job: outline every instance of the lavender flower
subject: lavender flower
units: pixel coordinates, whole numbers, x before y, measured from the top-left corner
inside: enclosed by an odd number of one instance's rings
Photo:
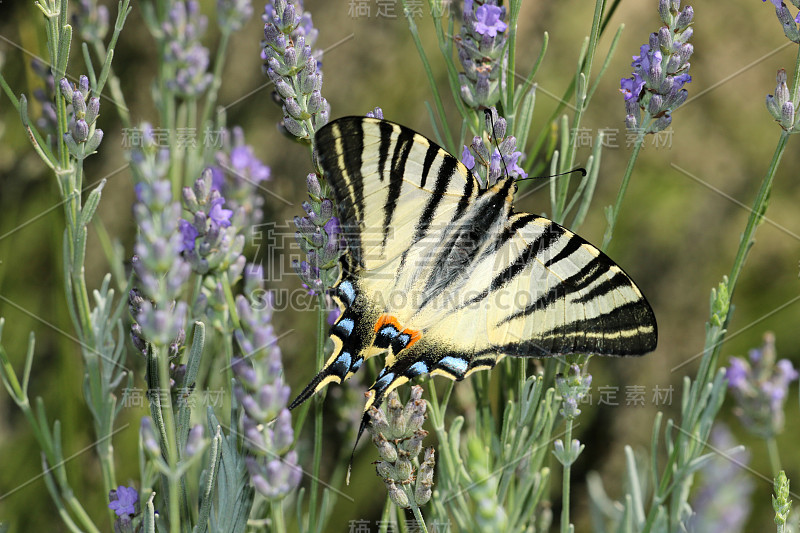
[[[689,531],[712,533],[737,533],[743,531],[751,510],[750,496],[755,487],[752,480],[744,470],[750,461],[750,454],[742,449],[731,456],[728,451],[736,445],[730,430],[725,425],[716,424],[711,432],[710,441],[714,449],[723,450],[726,454],[713,459],[702,468],[700,485],[691,503],[694,513],[690,520]]]
[[[130,153],[131,166],[136,180],[135,190],[137,199],[133,209],[138,231],[134,252],[133,265],[136,274],[139,299],[131,306],[136,312],[134,319],[139,328],[136,334],[154,344],[166,347],[182,336],[188,308],[184,302],[176,302],[190,274],[190,266],[180,255],[183,245],[183,240],[178,228],[181,210],[180,205],[172,201],[171,184],[165,177],[169,164],[169,150],[156,147],[150,124],[144,124],[141,129],[143,133],[143,145]]]
[[[312,47],[319,33],[314,27],[309,13],[303,11],[302,1],[272,0],[266,5],[263,17],[265,25],[261,56],[264,63],[264,71],[275,85],[276,92],[283,104],[283,120],[281,126],[286,131],[299,139],[309,142],[313,139],[314,132],[327,123],[331,107],[321,94],[322,74],[320,67],[321,51],[312,51]]]
[[[270,168],[263,163],[255,154],[253,147],[245,142],[243,130],[239,127],[234,127],[230,132],[226,131],[224,137],[225,141],[222,149],[215,154],[216,164],[210,167],[212,174],[212,187],[220,192],[226,199],[226,203],[234,209],[239,207],[243,209],[244,220],[241,227],[251,227],[262,222],[264,198],[258,191],[262,182],[270,179]]]
[[[791,131],[795,130],[795,104],[792,99],[790,92],[787,85],[787,76],[784,69],[780,69],[777,74],[777,84],[774,96],[769,94],[766,98],[767,109],[773,117],[785,131]]]
[[[107,7],[101,5],[97,5],[97,0],[79,0],[77,3],[77,9],[72,18],[73,25],[79,33],[83,40],[89,42],[102,42],[108,32],[109,26],[109,13]]]
[[[417,476],[412,463],[422,450],[422,441],[429,433],[421,428],[426,416],[426,403],[422,398],[423,388],[415,384],[412,388],[409,401],[404,405],[399,401],[396,389],[389,393],[384,407],[378,408],[372,406],[368,412],[370,423],[367,428],[372,437],[373,444],[377,447],[381,460],[376,463],[376,471],[386,485],[390,499],[398,506],[405,508],[410,506],[409,494],[400,488],[417,481],[413,496],[417,505],[423,505],[429,501],[432,493],[433,471],[435,464],[433,447],[426,450],[425,457]]]
[[[95,122],[99,114],[100,101],[98,97],[90,97],[89,79],[82,74],[77,85],[71,85],[66,78],[62,78],[59,83],[61,93],[67,103],[72,105],[66,133],[64,133],[64,140],[71,155],[81,161],[96,151],[103,138],[103,130],[94,128]]]
[[[488,133],[489,148],[481,137],[475,136],[470,147],[464,146],[461,159],[464,164],[474,173],[483,187],[491,185],[507,173],[512,176],[527,178],[527,174],[518,164],[523,156],[521,152],[516,150],[516,138],[512,136],[505,137],[507,126],[506,120],[498,115],[496,109],[491,107],[486,117],[486,129]]]
[[[165,47],[164,68],[173,75],[166,79],[167,87],[180,96],[188,99],[195,98],[202,94],[212,81],[213,76],[208,72],[209,61],[209,51],[198,42],[207,28],[207,18],[200,14],[199,3],[195,0],[177,1],[171,4],[166,20],[161,24],[161,44]]]
[[[181,251],[185,259],[192,265],[192,269],[199,274],[207,274],[211,272],[224,272],[233,265],[240,274],[243,265],[242,252],[244,245],[244,236],[239,233],[244,214],[242,208],[238,208],[236,214],[231,210],[223,207],[226,201],[212,185],[212,169],[206,169],[191,188],[187,187],[183,189],[183,200],[185,209],[193,216],[191,220],[182,219],[179,223],[181,238]]]
[[[233,360],[233,369],[237,380],[234,390],[236,397],[243,409],[241,424],[245,447],[248,451],[246,462],[253,486],[267,499],[276,500],[281,499],[298,485],[301,477],[301,471],[297,464],[296,451],[288,451],[295,439],[287,406],[290,390],[284,382],[280,351],[272,323],[272,305],[266,305],[259,309],[250,306],[246,297],[239,295],[236,302],[242,327],[235,334],[241,355]],[[248,283],[258,283],[257,279],[251,278]]]
[[[726,375],[737,405],[734,411],[747,430],[763,438],[771,438],[782,432],[784,421],[783,406],[785,402],[789,384],[798,379],[799,375],[789,360],[783,359],[776,362],[775,339],[771,332],[764,335],[764,343],[761,348],[750,350],[749,361],[738,357],[732,357]]]
[[[309,201],[303,202],[302,207],[306,213],[306,217],[295,217],[295,224],[298,230],[295,235],[300,247],[308,258],[301,262],[294,260],[292,266],[310,291],[315,294],[324,292],[334,285],[339,277],[339,259],[345,250],[345,246],[340,221],[334,214],[334,202],[325,196],[322,185],[315,173],[307,175],[307,185],[309,193]]]
[[[800,44],[800,32],[797,25],[800,21],[800,12],[793,18],[785,4],[780,0],[770,0],[774,6],[776,11],[776,15],[783,28],[785,36],[793,42]],[[792,0],[793,6],[800,8],[800,3],[796,0]]]
[[[497,0],[490,0],[479,5],[471,0],[465,0],[463,7],[463,19],[460,35],[456,37],[459,59],[465,72],[458,75],[461,86],[461,96],[465,103],[475,109],[488,107],[496,104],[500,97],[500,74],[506,53],[507,25],[503,20],[506,14],[505,6],[499,8]]]
[[[576,364],[571,364],[567,370],[566,375],[562,374],[557,374],[555,380],[556,390],[562,398],[562,406],[559,412],[563,416],[569,419],[573,419],[579,415],[581,411],[578,407],[578,403],[587,395],[591,387],[592,377],[590,374],[583,374],[581,367]]]
[[[108,507],[116,512],[116,516],[131,515],[136,514],[138,505],[139,495],[137,490],[132,487],[120,486],[116,489],[112,489],[109,493],[109,502]]]
[[[694,31],[690,27],[693,17],[693,9],[689,5],[679,12],[680,0],[659,0],[659,13],[664,24],[659,31],[650,35],[649,44],[642,45],[639,55],[633,57],[634,72],[631,78],[622,78],[619,89],[624,95],[626,110],[626,127],[630,129],[645,128],[645,133],[655,133],[668,127],[672,121],[671,113],[686,100],[688,93],[682,86],[691,81],[688,71],[690,66],[689,59],[693,52],[693,46],[687,42]]]
[[[380,107],[376,107],[371,111],[366,113],[365,117],[372,118],[383,119],[384,117],[382,109]]]
[[[231,32],[240,30],[248,19],[252,16],[253,9],[251,0],[218,0],[217,5],[218,23],[223,32]]]

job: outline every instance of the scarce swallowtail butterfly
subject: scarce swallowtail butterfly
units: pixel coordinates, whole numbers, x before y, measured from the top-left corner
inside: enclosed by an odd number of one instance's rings
[[[333,296],[342,313],[329,332],[335,349],[326,364],[291,404],[294,409],[328,384],[349,379],[370,356],[386,353],[385,363],[368,396],[359,434],[366,428],[366,410],[381,403],[387,393],[415,377],[429,373],[460,381],[476,370],[491,369],[503,356],[542,357],[563,354],[642,355],[655,349],[657,341],[656,319],[650,306],[631,278],[602,252],[577,235],[542,216],[514,211],[515,180],[507,175],[485,189],[458,159],[419,133],[390,121],[350,116],[330,122],[316,133],[316,146],[323,174],[333,191],[348,247]]]

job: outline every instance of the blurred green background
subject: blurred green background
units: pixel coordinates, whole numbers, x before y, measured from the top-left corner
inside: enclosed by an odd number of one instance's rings
[[[710,291],[730,269],[751,204],[780,133],[764,106],[765,95],[774,92],[776,70],[793,67],[797,45],[788,45],[769,1],[733,0],[723,5],[696,5],[689,100],[675,113],[671,133],[658,148],[649,141],[640,156],[609,253],[640,285],[656,312],[660,333],[658,351],[642,359],[593,359],[593,406],[586,405],[577,432],[587,448],[575,467],[573,515],[578,531],[588,530],[587,471],[598,470],[611,497],[620,495],[625,443],[643,452],[649,444],[653,414],[662,408],[669,417],[678,414],[682,377],[694,375],[703,343]],[[11,104],[0,96],[0,315],[6,318],[3,342],[20,372],[30,331],[37,333],[30,397],[41,396],[51,419],[61,419],[67,470],[80,499],[100,521],[106,506],[98,467],[89,448],[94,439],[90,416],[81,400],[82,362],[66,310],[61,268],[62,211],[54,178],[33,152]],[[377,4],[371,1],[372,17],[350,15],[350,2],[305,1],[320,32],[317,47],[325,49],[323,94],[331,103],[331,118],[383,108],[385,117],[433,135],[423,102],[432,98],[398,1],[394,16],[376,16]],[[797,139],[791,140],[775,183],[766,222],[761,226],[734,299],[736,308],[721,362],[760,344],[765,330],[776,333],[778,354],[800,366],[797,294],[800,224]],[[311,170],[307,149],[282,137],[275,128],[281,111],[273,104],[259,58],[262,4],[249,24],[233,37],[219,100],[227,109],[228,125],[241,125],[257,154],[273,169],[265,209],[266,219],[284,224],[302,212],[306,173]],[[600,128],[618,132],[605,150],[593,208],[580,233],[598,244],[606,227],[601,207],[612,203],[628,158],[618,78],[630,76],[630,58],[659,26],[656,0],[622,2],[599,46],[603,54],[617,26],[626,25],[616,54],[583,122],[593,137]],[[589,32],[594,3],[582,0],[525,2],[520,20],[517,65],[524,76],[540,51],[543,31],[550,33],[550,46],[537,78],[535,131],[542,127],[572,77],[583,37]],[[12,531],[64,531],[43,484],[39,451],[25,420],[3,390],[0,394],[0,520],[12,523]],[[106,134],[99,154],[87,162],[87,183],[109,179],[98,214],[110,234],[121,241],[129,256],[134,235],[131,178],[125,163],[120,126],[109,101],[104,101],[99,124]],[[29,64],[35,56],[47,58],[41,12],[30,2],[0,2],[0,50],[4,57],[3,72],[17,94],[41,87]],[[149,88],[155,73],[155,49],[136,3],[113,60],[135,122],[156,119]],[[312,376],[314,313],[288,310],[275,314],[277,334],[293,330],[280,341],[287,378],[294,390]],[[727,400],[720,416],[752,453],[753,511],[746,531],[771,530],[771,472],[764,443],[746,433],[731,412],[732,402]],[[383,501],[383,486],[370,467],[371,453],[364,453],[355,467],[353,484],[343,491],[356,502],[340,497],[330,531],[347,531],[348,519],[376,519]],[[117,426],[122,429],[115,438],[119,482],[137,478],[136,449],[140,410],[125,409]],[[784,468],[797,487],[800,471],[797,385],[793,384],[787,404],[786,429],[778,440]],[[108,267],[95,235],[91,235],[87,263],[89,287],[97,287]],[[429,20],[417,20],[443,92],[448,84]],[[545,187],[517,202],[518,210],[547,213],[550,195]],[[214,3],[205,1],[202,7],[211,20],[204,43],[215,50]],[[645,406],[625,405],[631,386],[645,387]],[[616,405],[598,405],[599,387],[617,388]],[[339,422],[328,424],[330,447],[349,446],[352,440],[335,435]],[[653,405],[654,388],[673,389],[670,405]],[[75,41],[70,71],[75,75],[85,70]],[[142,387],[142,362],[132,359],[138,386]],[[350,409],[361,410],[359,394],[349,394]],[[281,286],[299,287],[298,279],[287,275]],[[445,101],[455,126],[457,116],[449,96]],[[301,463],[310,464],[310,452],[301,446]],[[585,147],[578,159],[584,162],[591,148]],[[117,5],[109,3],[113,21]],[[329,396],[342,397],[332,386]]]

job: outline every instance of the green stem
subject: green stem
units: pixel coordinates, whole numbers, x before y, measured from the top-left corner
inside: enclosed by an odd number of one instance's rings
[[[226,53],[231,33],[229,28],[225,28],[222,32],[220,42],[218,46],[214,64],[213,78],[205,100],[200,122],[199,124],[201,128],[206,128],[206,122],[210,120],[210,117],[218,96],[218,92],[222,82],[222,73],[225,62],[224,60]]]
[[[763,180],[754,203],[744,231],[742,235],[736,257],[728,279],[729,294],[731,295],[741,273],[747,255],[753,243],[754,234],[766,211],[772,186],[777,169],[786,147],[789,136],[788,132],[782,131],[766,175]]]
[[[608,246],[611,241],[621,206],[624,197],[637,159],[645,137],[646,128],[639,128],[631,155],[628,162],[617,196],[614,206],[608,214],[608,225],[606,229],[601,247],[601,250],[606,251]]]
[[[309,521],[308,526],[309,530],[316,529],[315,519],[318,494],[318,483],[321,463],[322,443],[323,422],[322,417],[324,393],[317,393],[314,399],[315,404],[314,445],[313,465],[310,492],[309,515]],[[316,362],[316,368],[322,368],[324,361],[325,328],[326,324],[326,307],[324,295],[320,294],[318,300],[317,333]]]
[[[560,529],[561,533],[570,533],[570,520],[569,516],[570,498],[570,489],[571,463],[563,465],[562,484],[562,508]],[[571,445],[572,437],[573,422],[571,418],[567,418],[566,423],[566,431],[564,437],[564,445],[566,449],[570,449]]]
[[[154,348],[152,349],[157,350],[156,356],[158,368],[158,388],[154,393],[158,395],[161,401],[160,405],[166,433],[166,442],[162,443],[162,450],[164,451],[169,468],[169,475],[166,476],[168,483],[169,529],[170,533],[180,533],[181,518],[180,513],[180,497],[179,478],[175,475],[178,470],[178,456],[175,421],[169,386],[170,381],[169,370],[169,362],[164,347]]]
[[[767,439],[766,441],[770,463],[773,475],[773,477],[777,476],[781,469],[781,462],[777,442],[774,436]]]
[[[271,503],[272,531],[275,533],[285,533],[286,529],[283,510],[282,501],[275,501]]]
[[[414,515],[416,521],[415,528],[410,530],[416,532],[429,533],[421,511],[414,498],[414,491],[410,483],[402,486],[408,498],[410,507]]]

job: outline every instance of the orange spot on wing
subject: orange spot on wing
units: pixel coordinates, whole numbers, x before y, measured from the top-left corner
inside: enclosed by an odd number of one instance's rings
[[[374,327],[374,331],[377,333],[381,328],[387,325],[391,325],[401,334],[406,334],[409,336],[409,340],[405,347],[406,348],[410,347],[422,337],[422,332],[418,330],[414,330],[406,328],[404,329],[400,324],[398,320],[394,315],[384,314],[378,318]]]

